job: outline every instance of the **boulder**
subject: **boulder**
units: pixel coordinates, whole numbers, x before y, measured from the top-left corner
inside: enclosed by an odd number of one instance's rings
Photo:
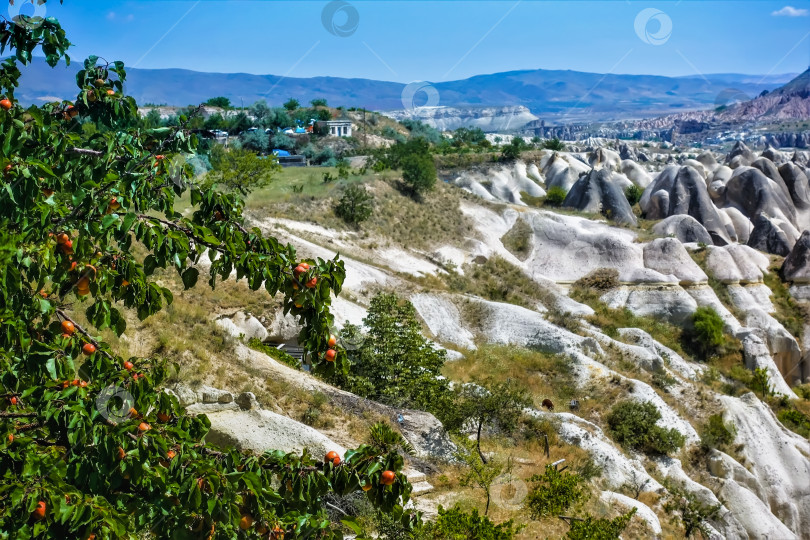
[[[607,168],[614,171],[618,170],[621,159],[620,155],[614,151],[600,147],[591,152],[588,157],[588,162],[591,167],[595,169]]]
[[[653,228],[653,232],[658,235],[666,237],[673,236],[683,243],[701,243],[711,245],[712,241],[711,237],[704,227],[697,220],[690,216],[685,214],[671,215],[658,223]]]
[[[761,214],[788,222],[795,225],[796,221],[796,211],[787,188],[783,181],[781,184],[769,178],[758,169],[751,167],[744,167],[735,171],[732,176],[726,184],[724,206],[733,206],[737,208],[745,215],[753,220]]]
[[[772,254],[783,256],[787,256],[790,252],[794,244],[782,228],[779,227],[780,223],[776,219],[767,217],[766,215],[760,214],[753,222],[753,229],[748,240],[747,245],[757,250]]]
[[[769,259],[761,253],[745,245],[736,244],[722,247],[709,247],[709,252],[706,258],[706,267],[715,278],[724,283],[749,283],[762,282],[763,272],[769,267]]]
[[[801,168],[792,162],[787,162],[780,166],[778,170],[786,185],[794,205],[798,209],[805,209],[810,208],[810,187],[807,176]]]
[[[789,281],[796,283],[810,283],[810,231],[805,230],[795,244],[790,252],[785,258],[780,271],[783,279]]]
[[[206,414],[212,425],[205,440],[222,448],[234,447],[240,450],[261,453],[271,449],[299,453],[307,447],[315,456],[323,455],[329,451],[337,451],[342,457],[345,452],[344,448],[313,428],[279,414],[266,410],[227,410]]]
[[[261,322],[255,317],[240,311],[231,316],[224,316],[215,320],[216,324],[231,336],[238,338],[244,336],[245,340],[255,338],[263,342],[267,338],[268,334],[267,330]]]
[[[583,173],[587,173],[590,169],[589,165],[572,158],[566,159],[567,155],[555,151],[548,160],[542,170],[546,180],[546,189],[556,186],[564,189],[566,194]]]
[[[646,219],[663,219],[672,215],[683,214],[690,215],[703,225],[710,235],[715,245],[725,245],[731,242],[724,224],[708,193],[704,179],[693,167],[672,165],[665,168],[646,189],[639,203]]]
[[[608,168],[595,169],[583,176],[572,186],[565,199],[563,206],[572,207],[584,212],[599,213],[618,223],[636,225],[636,218],[620,184],[612,179],[613,171]]]
[[[624,159],[620,165],[620,172],[626,176],[633,184],[643,189],[647,187],[651,183],[652,179],[647,171],[636,162],[629,159]]]
[[[644,263],[646,267],[664,274],[671,274],[676,276],[682,285],[691,285],[708,282],[708,278],[690,256],[679,240],[674,238],[657,238],[644,247]]]
[[[751,166],[761,171],[765,176],[774,181],[785,196],[790,197],[790,192],[776,165],[770,160],[764,157],[760,157],[753,162]]]
[[[736,237],[737,241],[744,244],[749,240],[753,225],[750,220],[735,207],[719,208],[719,214],[726,222],[726,226],[730,236]],[[732,230],[729,230],[729,224]]]
[[[737,158],[737,162],[743,165],[750,165],[756,158],[755,153],[748,148],[742,141],[737,141],[730,152],[726,155],[726,162],[730,163]]]

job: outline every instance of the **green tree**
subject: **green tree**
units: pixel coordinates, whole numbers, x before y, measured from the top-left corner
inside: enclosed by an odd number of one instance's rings
[[[582,519],[571,519],[570,528],[566,536],[567,540],[619,540],[624,529],[628,526],[630,521],[637,511],[635,507],[627,513],[619,516],[613,519],[601,518],[595,518],[589,515]]]
[[[214,107],[219,107],[225,109],[231,109],[231,103],[229,98],[221,96],[218,97],[210,98],[204,104]]]
[[[227,149],[220,145],[216,145],[211,149],[210,158],[212,169],[205,178],[204,186],[211,188],[217,186],[229,192],[237,192],[244,196],[255,190],[268,185],[272,180],[273,174],[278,172],[282,169],[275,159],[258,157],[253,150],[232,148]]]
[[[526,502],[533,518],[538,519],[549,516],[556,516],[566,511],[572,506],[586,499],[587,494],[581,485],[585,482],[578,474],[567,471],[560,471],[555,467],[549,464],[542,475],[535,475],[530,479],[534,483],[527,496]]]
[[[486,461],[478,448],[478,452],[474,443],[466,439],[459,439],[456,444],[462,448],[455,454],[455,458],[466,466],[466,470],[461,476],[459,480],[462,487],[476,487],[485,491],[486,501],[484,516],[488,514],[491,501],[491,488],[496,479],[506,472],[510,472],[509,464],[497,459]]]
[[[403,183],[414,197],[420,197],[425,193],[433,189],[437,179],[437,175],[434,163],[432,157],[428,154],[412,154],[403,158],[402,163],[402,167]]]
[[[220,113],[216,113],[211,115],[205,120],[203,124],[203,128],[209,130],[224,130],[228,128],[228,124],[224,117]]]
[[[267,153],[270,140],[267,134],[260,130],[253,131],[244,133],[240,138],[241,147],[246,150],[249,150],[255,153]]]
[[[327,101],[325,98],[318,98],[311,100],[310,103],[312,107],[326,107],[328,106]]]
[[[435,540],[465,540],[469,539],[482,540],[513,540],[523,527],[510,520],[496,525],[486,516],[480,516],[476,508],[469,512],[463,510],[457,505],[447,510],[439,506],[437,519],[433,522],[426,524],[423,537]]]
[[[296,144],[294,139],[282,133],[280,133],[273,136],[271,140],[272,145],[273,149],[281,149],[290,151],[294,150]]]
[[[691,335],[694,346],[698,349],[699,353],[705,356],[710,356],[715,354],[725,342],[725,338],[723,333],[724,323],[722,319],[716,311],[710,306],[701,306],[695,311],[692,317],[692,324]]]
[[[766,368],[756,368],[753,372],[751,383],[752,388],[755,392],[759,392],[763,400],[765,396],[773,394],[773,389],[770,383],[770,379],[769,374]]]
[[[683,446],[685,439],[683,435],[674,428],[667,429],[657,425],[657,421],[661,419],[661,414],[652,402],[639,402],[631,400],[626,400],[615,405],[606,417],[607,423],[614,440],[626,448],[640,451],[651,454],[669,454]]]
[[[289,112],[290,112],[294,111],[300,107],[300,103],[297,99],[293,98],[291,98],[283,104],[284,109],[285,109]]]
[[[335,207],[335,214],[349,224],[356,225],[365,221],[372,215],[374,198],[362,184],[352,184],[345,187],[341,196]]]
[[[518,136],[512,138],[509,144],[504,145],[501,152],[501,158],[505,161],[512,161],[519,159],[521,152],[527,149],[528,147],[522,137],[516,137]]]
[[[248,116],[244,112],[240,112],[237,114],[232,116],[227,119],[228,131],[231,135],[236,135],[240,134],[248,129],[252,126],[252,123]]]
[[[527,391],[514,381],[496,382],[491,378],[462,385],[455,393],[456,403],[453,409],[456,415],[452,422],[448,422],[448,429],[459,428],[471,420],[476,428],[476,448],[482,462],[487,463],[486,458],[483,454],[480,446],[482,430],[485,425],[492,425],[508,435],[516,429],[525,408],[531,406],[531,400]]]
[[[173,294],[154,273],[159,268],[175,270],[188,290],[197,285],[203,255],[208,256],[208,286],[235,275],[255,291],[264,288],[271,297],[281,292],[280,300],[302,327],[299,339],[313,360],[313,370],[326,376],[349,367],[342,347],[331,363],[324,358],[333,319],[329,311],[332,296],[339,294],[346,273],[340,260],[310,260],[305,272],[293,272],[300,259],[293,248],[244,225],[240,198],[190,182],[189,171],[170,172],[171,156],[195,152],[196,137],[184,129],[188,119],[181,115],[178,128],[137,129],[136,101],[123,93],[126,72],[122,62],[106,63],[91,55],[78,70],[76,100],[24,107],[15,100],[22,65],[40,50],[52,68],[67,57],[68,40],[56,19],[46,18],[35,29],[0,21],[0,49],[14,52],[0,66],[0,92],[11,104],[0,111],[0,274],[0,395],[15,402],[0,415],[0,531],[18,538],[261,538],[263,528],[278,528],[289,537],[341,538],[330,522],[323,503],[327,494],[360,494],[394,519],[412,525],[414,516],[402,509],[411,494],[399,454],[381,454],[367,445],[346,453],[341,464],[325,463],[320,456],[269,451],[257,456],[219,449],[203,442],[211,424],[205,415],[188,416],[175,397],[162,390],[171,367],[159,359],[122,357],[100,337],[105,329],[120,336],[126,329],[125,309],[144,320],[172,303]],[[73,128],[81,121],[93,121],[100,129],[91,136]],[[382,470],[397,472],[393,485],[380,485]],[[186,194],[190,212],[180,214],[174,206]],[[89,323],[81,326],[74,317],[82,309]],[[314,283],[312,287],[298,287],[296,280]],[[360,484],[372,486],[364,496]]]
[[[548,139],[543,142],[543,148],[555,151],[565,151],[565,144],[556,138],[551,138],[553,139]]]
[[[161,116],[159,110],[154,108],[150,109],[144,119],[144,123],[147,128],[158,128],[161,124]]]
[[[335,382],[351,392],[397,407],[405,406],[429,411],[442,418],[450,408],[451,397],[447,382],[440,374],[446,358],[445,351],[437,349],[421,335],[421,327],[414,308],[410,302],[402,300],[394,293],[381,293],[372,298],[363,326],[368,330],[364,335],[355,325],[347,325],[341,330],[340,337],[343,342],[352,345],[347,352],[351,368],[345,376],[337,376]]]

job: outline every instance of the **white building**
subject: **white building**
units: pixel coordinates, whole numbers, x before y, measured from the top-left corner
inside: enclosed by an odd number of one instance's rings
[[[328,129],[329,135],[334,136],[340,136],[347,137],[352,136],[352,124],[350,119],[340,119],[336,120],[325,121]]]

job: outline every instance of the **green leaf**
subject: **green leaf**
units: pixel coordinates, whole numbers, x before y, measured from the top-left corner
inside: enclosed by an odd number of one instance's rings
[[[186,290],[194,287],[195,286],[199,276],[199,272],[195,267],[190,267],[185,270],[182,274],[182,279],[184,286]]]

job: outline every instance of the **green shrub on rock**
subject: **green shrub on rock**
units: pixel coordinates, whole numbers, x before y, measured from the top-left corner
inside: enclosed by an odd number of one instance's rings
[[[626,448],[650,454],[670,454],[683,446],[685,439],[683,435],[674,428],[666,429],[655,424],[662,417],[657,408],[651,402],[639,402],[628,400],[615,405],[607,416],[607,422],[614,440]]]

